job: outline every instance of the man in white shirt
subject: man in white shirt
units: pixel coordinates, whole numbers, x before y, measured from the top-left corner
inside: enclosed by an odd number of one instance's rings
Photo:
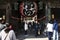
[[[10,31],[8,34],[7,33],[5,33],[5,31],[3,30],[1,31],[1,33],[0,33],[0,38],[1,38],[1,40],[4,40],[5,38],[6,37],[6,40],[16,40],[15,34],[13,30]],[[7,35],[8,35],[8,36]],[[7,37],[6,36],[7,36]]]
[[[26,21],[24,25],[25,35],[27,35],[28,27],[28,25]]]
[[[16,40],[16,37],[14,31],[9,29],[10,28],[10,24],[9,26],[3,29],[0,33],[0,39],[3,40]]]
[[[52,40],[53,30],[53,21],[51,19],[50,21],[47,25],[47,29],[48,35],[49,40]]]

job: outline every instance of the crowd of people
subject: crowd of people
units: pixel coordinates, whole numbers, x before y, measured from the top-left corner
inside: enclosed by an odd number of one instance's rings
[[[47,25],[45,25],[41,22],[40,24],[36,19],[33,23],[29,22],[31,23],[27,23],[27,21],[25,21],[23,27],[24,25],[24,32],[25,30],[24,34],[27,35],[28,33],[29,28],[31,32],[32,31],[34,31],[31,29],[34,29],[35,35],[36,38],[37,36],[43,34],[45,27],[46,26],[46,28],[47,32],[46,30],[48,37],[49,40],[50,40],[54,39],[52,40],[58,40],[58,22],[55,20],[50,20],[47,24]],[[16,36],[14,31],[13,28],[12,24],[10,23],[6,23],[5,20],[1,19],[3,20],[0,20],[0,40],[16,40]],[[52,37],[53,37],[53,38],[52,39]]]
[[[43,34],[43,33],[45,26],[41,21],[41,23],[36,20],[32,22],[27,23],[29,22],[25,21],[27,22],[24,22],[24,29],[26,36],[29,32],[30,30],[30,32],[33,31],[32,35],[34,33],[36,37],[42,34]],[[28,30],[29,30],[29,31],[28,32]]]
[[[46,28],[46,35],[48,35],[48,40],[59,40],[58,33],[58,24],[57,20],[53,19],[55,20],[51,20],[47,23],[48,24],[43,26],[41,23],[37,22],[39,21],[34,21],[32,28],[36,29],[35,30],[35,35],[37,38],[38,35],[45,34],[44,32]],[[25,29],[26,31],[27,29],[26,33],[27,35],[28,27],[27,25],[29,24],[27,23],[24,25]],[[46,27],[45,28],[45,26],[46,26]],[[31,31],[32,31],[32,30],[31,29]]]

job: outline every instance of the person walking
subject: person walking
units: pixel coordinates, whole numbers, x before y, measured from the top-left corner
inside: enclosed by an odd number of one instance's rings
[[[27,35],[28,27],[28,25],[27,20],[24,25],[25,35]]]
[[[37,38],[38,34],[38,22],[36,20],[34,24],[35,31],[35,35]]]
[[[16,40],[16,37],[14,31],[12,30],[12,26],[8,24],[7,24],[6,28],[3,29],[0,33],[0,39],[3,40]]]
[[[53,21],[51,19],[47,25],[47,28],[48,40],[52,40],[53,32]]]
[[[58,40],[58,24],[56,20],[54,20],[54,24],[52,25],[54,25],[53,30],[53,40]]]

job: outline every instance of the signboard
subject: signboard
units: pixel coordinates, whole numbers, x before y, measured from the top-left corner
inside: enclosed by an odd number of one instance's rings
[[[27,1],[28,2],[22,2],[20,5],[19,10],[20,8],[20,13],[24,16],[30,16],[28,17],[33,16],[37,13],[37,4],[35,2],[31,2]]]

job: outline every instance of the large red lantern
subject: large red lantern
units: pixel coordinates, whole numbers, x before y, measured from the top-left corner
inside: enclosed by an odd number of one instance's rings
[[[37,4],[35,2],[31,2],[27,1],[28,2],[22,2],[19,7],[20,11],[20,13],[24,16],[30,16],[28,17],[33,16],[37,13]]]

